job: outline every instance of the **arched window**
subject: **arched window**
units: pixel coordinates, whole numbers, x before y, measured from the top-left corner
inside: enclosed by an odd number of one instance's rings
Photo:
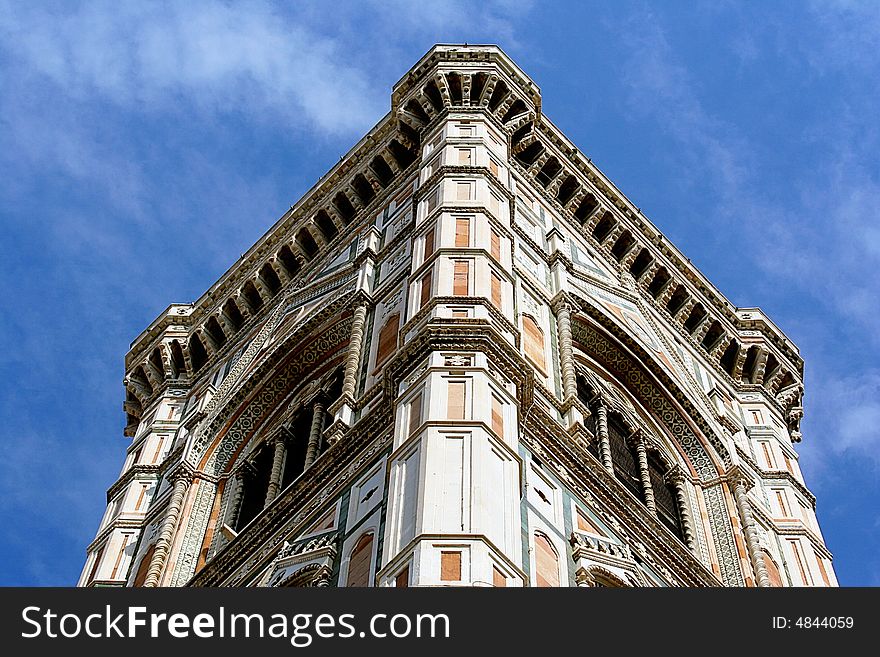
[[[374,534],[371,532],[362,536],[357,542],[351,552],[349,559],[348,573],[346,586],[351,587],[366,587],[370,586],[370,571]]]
[[[640,500],[644,502],[644,496],[638,464],[637,457],[631,447],[626,441],[631,432],[616,414],[608,414],[608,431],[610,447],[615,477]]]
[[[524,350],[529,359],[542,370],[545,369],[544,346],[544,336],[542,331],[535,320],[530,315],[523,315]]]
[[[648,467],[651,486],[655,500],[658,519],[679,538],[683,537],[680,515],[680,510],[676,499],[675,490],[665,481],[664,474],[667,469],[654,454],[650,454],[648,460]]]
[[[399,327],[399,321],[400,317],[399,313],[395,313],[387,318],[379,333],[376,366],[380,365],[396,350]]]
[[[155,550],[155,544],[152,544],[146,551],[140,562],[133,584],[134,587],[142,587],[146,579],[153,554]]]
[[[538,587],[560,587],[559,566],[559,561],[557,553],[549,539],[543,533],[535,533],[534,537],[535,549],[536,577],[536,582]]]

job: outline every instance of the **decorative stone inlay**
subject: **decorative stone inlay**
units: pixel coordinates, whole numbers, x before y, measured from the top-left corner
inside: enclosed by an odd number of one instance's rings
[[[444,366],[449,367],[470,367],[473,361],[472,356],[460,354],[450,355],[444,357]]]
[[[723,496],[722,485],[721,483],[704,488],[704,496],[718,556],[722,580],[727,586],[744,586],[744,580],[739,565],[739,558],[729,518],[729,512]]]

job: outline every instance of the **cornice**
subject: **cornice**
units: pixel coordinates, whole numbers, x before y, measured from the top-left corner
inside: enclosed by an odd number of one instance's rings
[[[555,146],[552,154],[561,163],[565,162],[582,176],[578,181],[582,188],[593,194],[597,199],[604,198],[611,202],[606,207],[623,226],[643,239],[636,244],[650,250],[655,261],[659,262],[688,282],[689,294],[724,320],[728,330],[737,334],[741,331],[756,329],[777,349],[780,362],[788,361],[796,373],[802,374],[803,362],[794,343],[758,308],[738,308],[727,299],[654,225],[603,173],[570,142],[559,134],[545,117],[535,123],[545,140],[544,147]],[[594,242],[592,235],[585,232],[578,222],[571,220],[571,211],[549,195],[544,187],[535,181],[531,173],[513,157],[509,161],[510,169],[529,182],[529,188],[539,194],[544,202],[554,209],[561,218],[567,221],[570,229],[584,236],[590,243]],[[597,248],[616,272],[620,272],[619,264],[609,257],[601,245]],[[758,313],[761,317],[744,319],[742,314]],[[653,300],[640,285],[641,293]]]

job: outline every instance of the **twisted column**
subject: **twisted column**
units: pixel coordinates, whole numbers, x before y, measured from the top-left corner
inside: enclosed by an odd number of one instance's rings
[[[558,335],[560,348],[560,361],[563,384],[564,396],[566,400],[576,397],[577,391],[576,377],[574,365],[572,341],[571,316],[569,304],[562,298],[556,307]]]
[[[144,587],[157,587],[171,547],[173,536],[177,526],[185,495],[193,479],[192,472],[185,468],[179,468],[169,476],[169,480],[173,482],[172,494],[165,512],[159,534],[144,583]]]
[[[684,486],[684,474],[681,468],[677,467],[666,474],[666,479],[673,486],[681,520],[683,539],[688,548],[694,550],[694,528],[688,505],[686,492]]]
[[[603,400],[601,398],[596,401],[597,411],[597,421],[596,426],[599,437],[599,446],[601,459],[605,468],[610,474],[614,475],[614,471],[611,453],[610,443],[608,431],[607,408]]]
[[[284,434],[281,432],[274,438],[274,449],[272,466],[269,484],[268,485],[264,508],[268,506],[276,497],[281,488],[282,470],[286,453],[286,443]]]
[[[319,445],[324,419],[324,405],[321,401],[316,401],[313,406],[313,410],[312,419],[308,441],[304,468],[308,469],[317,457]]]
[[[747,490],[746,485],[747,481],[738,468],[734,468],[729,474],[728,482],[732,485],[734,496],[742,521],[747,547],[756,578],[756,586],[761,587],[769,587],[770,583],[768,574],[761,553],[755,521],[747,497]]]
[[[357,374],[359,369],[366,317],[367,307],[366,303],[362,303],[356,308],[353,319],[351,336],[346,357],[342,393],[342,397],[351,399],[355,396],[357,381]]]
[[[636,448],[639,471],[646,507],[655,515],[657,514],[656,505],[653,489],[650,479],[645,441],[644,437],[641,432],[637,430],[632,437]]]
[[[235,488],[229,505],[225,524],[235,531],[237,525],[243,499],[245,480],[245,473],[239,468],[234,474],[233,480]]]

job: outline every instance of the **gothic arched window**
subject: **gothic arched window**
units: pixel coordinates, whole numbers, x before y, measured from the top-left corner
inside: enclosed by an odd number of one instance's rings
[[[674,488],[665,481],[664,474],[667,468],[651,453],[648,459],[648,468],[652,491],[654,495],[658,519],[677,536],[682,539],[683,535],[679,508]]]
[[[534,362],[541,370],[545,370],[544,345],[544,335],[537,323],[530,315],[523,315],[524,350],[528,358]]]
[[[559,561],[557,553],[549,539],[543,533],[535,533],[534,537],[535,551],[536,575],[536,582],[538,587],[560,587],[559,565]]]
[[[640,500],[644,502],[644,494],[642,486],[637,457],[627,440],[631,432],[616,414],[608,414],[608,433],[614,473],[618,480]]]
[[[374,534],[370,532],[360,537],[351,552],[349,559],[348,572],[346,586],[351,587],[366,587],[370,586],[370,572]]]
[[[387,318],[379,333],[377,354],[376,359],[376,366],[380,365],[396,350],[399,327],[400,313],[395,313]]]

